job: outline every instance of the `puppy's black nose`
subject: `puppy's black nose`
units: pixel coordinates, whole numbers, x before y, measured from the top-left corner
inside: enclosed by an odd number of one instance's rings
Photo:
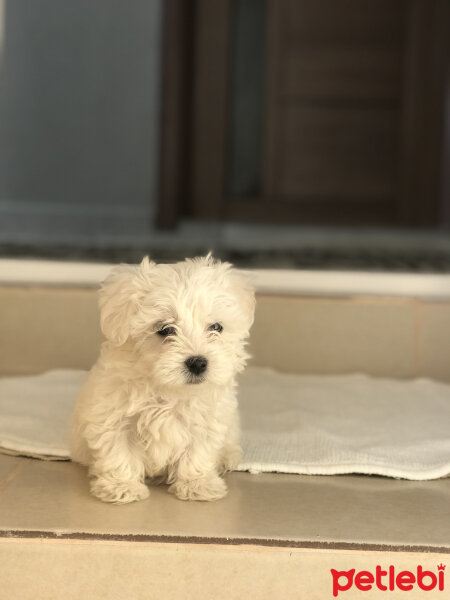
[[[196,375],[200,375],[206,370],[208,361],[205,357],[201,356],[193,356],[186,359],[185,363],[187,367],[190,372]]]

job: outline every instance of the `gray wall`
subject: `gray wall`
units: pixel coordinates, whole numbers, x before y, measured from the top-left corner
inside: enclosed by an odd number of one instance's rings
[[[140,228],[141,234],[150,229],[156,201],[159,139],[161,34],[162,0],[7,0],[4,4],[4,33],[0,72],[0,240],[20,238],[80,234],[95,239],[114,232],[119,235]]]

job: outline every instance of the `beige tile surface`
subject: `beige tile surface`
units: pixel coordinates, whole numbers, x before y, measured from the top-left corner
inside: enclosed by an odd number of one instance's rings
[[[0,372],[5,374],[22,373],[36,373],[52,368],[89,368],[95,360],[97,355],[100,339],[96,294],[93,290],[74,289],[30,288],[0,287]]]
[[[8,486],[11,482],[25,466],[25,462],[19,458],[7,456],[0,456],[0,492]]]
[[[346,571],[350,570],[375,572],[377,564],[386,569],[392,564],[398,573],[403,570],[417,571],[417,565],[436,574],[438,564],[448,562],[448,554],[347,552],[331,550],[310,550],[290,548],[260,548],[249,546],[236,546],[115,542],[92,542],[68,540],[28,540],[0,539],[0,581],[3,590],[7,590],[7,598],[25,600],[126,600],[241,600],[251,597],[260,600],[322,600],[333,598],[333,581],[331,570]],[[375,589],[363,593],[354,586],[337,597],[352,600],[362,597],[404,599],[405,592],[397,589],[388,593]],[[436,591],[425,593],[416,587],[405,596],[413,600],[428,598],[443,597],[448,587],[444,587],[444,592]]]
[[[406,377],[412,376],[414,368],[415,314],[414,301],[370,298],[364,299],[263,297],[258,299],[255,323],[252,332],[250,349],[256,364],[271,366],[282,371],[309,373],[328,373],[361,372],[383,376]]]
[[[450,322],[450,303],[425,303],[410,299],[380,298],[318,298],[261,296],[257,300],[256,320],[251,333],[250,347],[255,364],[268,365],[286,372],[319,373],[366,372],[374,375],[400,377],[429,376],[450,380],[449,356]],[[35,373],[54,368],[89,368],[96,359],[101,338],[97,305],[97,294],[93,289],[15,287],[0,287],[0,374]]]
[[[417,373],[422,374],[442,380],[446,381],[450,381],[450,303],[424,303],[420,308],[419,341],[418,345],[417,366]]]
[[[46,462],[30,459],[18,459],[26,465],[22,471],[0,495],[0,531],[45,531],[65,534],[75,532],[82,533],[213,538],[225,539],[230,538],[287,540],[296,542],[369,544],[403,546],[450,547],[450,479],[422,482],[402,481],[379,477],[357,476],[304,476],[275,474],[255,475],[235,472],[228,477],[229,495],[217,503],[183,502],[168,494],[164,486],[152,488],[150,499],[141,502],[120,506],[101,503],[89,494],[86,473],[82,467],[69,463]],[[0,464],[11,464],[11,457],[0,456]]]

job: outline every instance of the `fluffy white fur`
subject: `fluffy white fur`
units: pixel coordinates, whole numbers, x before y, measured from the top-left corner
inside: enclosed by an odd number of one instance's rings
[[[254,315],[254,293],[245,278],[228,264],[215,261],[209,256],[172,264],[156,264],[145,258],[139,266],[122,265],[114,269],[101,288],[99,301],[102,331],[105,337],[98,361],[92,369],[77,402],[72,420],[71,451],[73,460],[89,467],[92,494],[106,502],[125,503],[146,498],[149,494],[145,477],[170,484],[169,490],[182,500],[215,500],[225,496],[227,489],[221,475],[237,466],[241,455],[235,381],[235,374],[242,370],[248,357],[244,347]],[[204,356],[208,362],[206,371],[198,377],[190,373],[184,362],[191,356]],[[174,334],[163,337],[158,332],[168,327]],[[220,333],[210,327],[216,322],[224,328]]]

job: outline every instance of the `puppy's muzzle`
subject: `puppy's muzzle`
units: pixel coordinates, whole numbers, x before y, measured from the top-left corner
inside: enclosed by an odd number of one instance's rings
[[[185,361],[185,365],[191,374],[198,376],[202,374],[206,371],[208,362],[206,358],[202,356],[191,356]]]

